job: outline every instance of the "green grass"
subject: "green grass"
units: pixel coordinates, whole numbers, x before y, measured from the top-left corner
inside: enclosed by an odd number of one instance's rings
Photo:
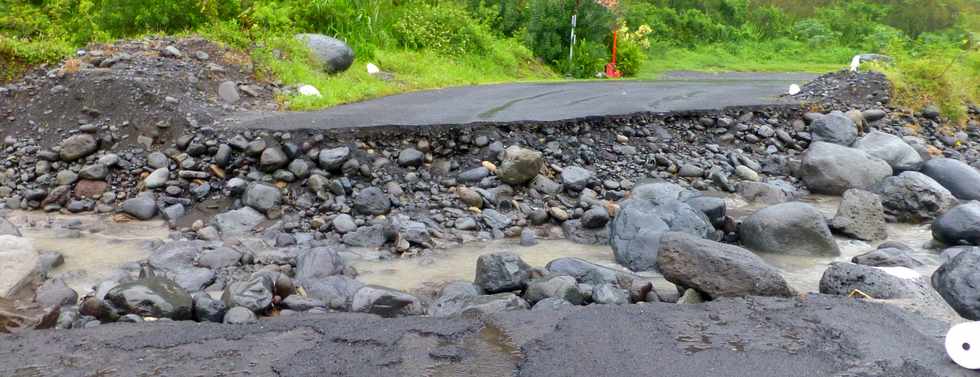
[[[663,47],[654,46],[651,50],[651,56],[642,66],[637,76],[638,79],[655,79],[665,72],[672,71],[725,72],[803,72],[824,73],[838,70],[848,65],[854,52],[848,49],[808,49],[798,44],[789,43],[785,45],[744,42],[737,44],[721,44],[701,46],[691,48]]]
[[[876,68],[885,73],[893,84],[894,104],[917,110],[929,104],[935,104],[954,123],[962,125],[967,119],[965,103],[980,103],[980,50],[967,51],[947,50],[937,50],[914,56],[907,53],[896,54],[897,62],[893,65],[880,65]]]

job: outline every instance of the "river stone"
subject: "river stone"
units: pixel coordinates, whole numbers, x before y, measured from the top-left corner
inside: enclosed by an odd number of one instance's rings
[[[890,247],[880,248],[856,256],[851,259],[851,263],[875,267],[900,267],[915,268],[923,265],[922,262],[909,255],[907,251],[902,249]]]
[[[526,287],[530,277],[531,267],[516,254],[509,252],[496,252],[498,253],[485,254],[480,256],[477,261],[476,271],[474,283],[484,291],[491,294],[496,293],[522,290]]]
[[[21,233],[17,227],[9,221],[2,217],[0,217],[0,236],[7,235],[21,237]]]
[[[820,212],[810,205],[798,202],[791,202],[768,207],[756,212],[744,220],[739,229],[740,239],[747,248],[759,252],[778,254],[809,256],[840,256],[840,250],[833,237],[824,217]]]
[[[700,196],[686,200],[685,203],[697,210],[704,213],[714,227],[721,228],[724,224],[725,218],[727,214],[727,204],[725,199],[717,197],[705,196]]]
[[[956,205],[958,201],[955,196],[940,184],[931,178],[919,172],[907,171],[899,175],[886,178],[881,183],[874,187],[873,191],[879,195],[886,214],[897,222],[919,223],[933,220]]]
[[[157,206],[152,193],[143,193],[136,197],[124,201],[121,206],[122,211],[140,220],[146,221],[151,219],[157,214]]]
[[[566,257],[562,257],[554,260],[548,263],[545,268],[548,272],[555,274],[566,275],[574,277],[579,283],[583,283],[597,285],[604,283],[616,283],[634,280],[634,275],[625,272],[589,262],[580,258]]]
[[[255,313],[243,307],[235,307],[228,309],[223,318],[222,322],[225,324],[238,325],[242,325],[254,323],[258,321],[258,319]]]
[[[524,299],[532,305],[547,298],[559,298],[576,305],[584,304],[587,298],[583,296],[578,288],[578,283],[574,277],[565,275],[553,275],[539,278],[530,281],[524,293]]]
[[[810,127],[812,140],[816,142],[825,142],[848,146],[852,145],[858,137],[858,129],[853,120],[837,110],[816,119],[812,122]]]
[[[629,298],[629,292],[623,289],[617,287],[612,284],[606,283],[596,286],[593,290],[592,295],[592,299],[596,304],[607,305],[625,305],[630,303]]]
[[[302,284],[305,284],[331,276],[343,273],[344,268],[344,264],[341,258],[336,251],[328,247],[317,247],[300,253],[296,260],[295,278]]]
[[[243,196],[243,204],[253,208],[263,213],[267,213],[271,210],[280,206],[282,199],[282,195],[281,191],[278,187],[262,183],[253,182],[248,185]]]
[[[796,188],[787,182],[780,180],[774,180],[767,182],[739,182],[737,186],[737,193],[748,202],[754,202],[773,205],[798,199],[800,196]]]
[[[189,320],[193,318],[193,301],[191,297],[186,291],[171,280],[158,277],[152,277],[130,282],[122,283],[109,290],[105,297],[105,303],[119,316],[130,314],[134,314],[145,317],[169,318],[175,320]]]
[[[391,227],[384,224],[376,224],[374,225],[360,227],[353,231],[343,235],[342,242],[347,245],[357,247],[379,247],[391,241],[395,234],[391,229]]]
[[[75,161],[91,154],[98,150],[98,143],[94,136],[85,133],[72,136],[64,140],[60,145],[60,158],[65,161]]]
[[[836,215],[831,221],[829,225],[831,229],[852,238],[868,241],[882,240],[887,239],[887,226],[881,201],[877,195],[867,191],[856,189],[850,189],[844,193]]]
[[[228,308],[243,307],[253,312],[259,313],[264,311],[271,307],[273,299],[272,283],[268,276],[257,276],[249,280],[231,283],[225,289],[222,296],[222,300]]]
[[[655,183],[643,184],[635,187],[631,192],[631,198],[647,200],[656,205],[661,205],[669,203],[673,201],[685,201],[691,198],[700,195],[677,184],[666,182],[657,182]]]
[[[417,315],[425,314],[425,309],[422,301],[418,298],[407,293],[387,288],[369,285],[365,285],[356,291],[352,298],[351,307],[351,311],[369,313],[389,318],[393,317]]]
[[[834,195],[840,195],[845,191],[852,188],[868,190],[892,174],[892,169],[887,163],[879,159],[872,157],[863,151],[825,142],[816,142],[811,144],[809,148],[803,155],[799,175],[810,190],[815,193]]]
[[[219,269],[238,265],[242,257],[242,253],[232,248],[223,246],[212,249],[203,250],[198,257],[196,262],[199,266],[211,269]]]
[[[240,99],[240,95],[236,83],[232,81],[224,81],[219,85],[218,90],[218,95],[220,99],[226,103],[231,104],[236,104]]]
[[[424,158],[424,154],[420,151],[414,148],[406,148],[401,151],[398,156],[398,164],[401,166],[407,166],[416,167],[422,165]]]
[[[349,311],[351,308],[351,302],[355,293],[365,285],[357,280],[341,275],[335,275],[309,282],[300,282],[303,287],[309,296],[317,299],[325,303],[330,309],[342,311]]]
[[[713,299],[721,297],[764,296],[790,297],[794,293],[777,269],[769,265],[755,254],[739,247],[698,238],[685,233],[671,232],[664,235],[661,239],[660,251],[657,258],[658,269],[669,282],[682,286],[695,289]]]
[[[290,160],[284,151],[279,146],[271,146],[262,151],[259,161],[259,168],[266,172],[273,172],[286,166]]]
[[[386,214],[390,211],[392,203],[388,196],[380,189],[372,186],[361,190],[355,195],[354,200],[353,208],[356,213],[373,216]]]
[[[514,145],[508,148],[503,153],[501,159],[501,164],[497,170],[497,176],[502,182],[514,185],[519,185],[527,183],[536,177],[541,169],[544,165],[543,153],[533,150]]]
[[[900,137],[875,130],[873,130],[866,135],[855,142],[853,147],[866,152],[873,157],[878,158],[888,163],[896,172],[917,170],[923,161],[917,151],[902,139]]]
[[[654,198],[665,203],[657,206],[654,200],[643,199],[650,194],[642,194],[638,197],[623,202],[616,216],[609,225],[611,245],[617,262],[634,271],[656,270],[656,261],[661,235],[668,231],[680,231],[704,238],[713,236],[714,228],[705,214],[680,201]]]
[[[575,305],[559,298],[547,298],[542,300],[535,304],[532,308],[533,311],[543,311],[547,310],[554,311],[558,311],[566,309],[571,307]]]
[[[346,214],[340,214],[333,219],[332,223],[333,228],[337,233],[344,234],[357,230],[357,226],[354,220],[350,215]]]
[[[266,220],[265,216],[261,213],[250,207],[244,207],[239,209],[225,212],[215,216],[211,223],[224,235],[229,236],[240,235],[249,233],[257,226]]]
[[[605,207],[598,206],[590,209],[583,214],[580,220],[583,227],[587,229],[595,229],[604,228],[610,219],[608,211]]]
[[[143,180],[143,186],[149,189],[157,189],[167,185],[167,182],[170,178],[170,169],[163,167],[155,170]]]
[[[109,174],[109,168],[105,165],[97,163],[84,166],[79,172],[79,176],[83,179],[90,180],[104,180]]]
[[[318,154],[318,162],[320,167],[328,171],[335,172],[339,171],[345,162],[349,159],[351,152],[349,147],[344,146],[331,149],[323,150]]]
[[[324,71],[331,74],[345,71],[352,65],[355,59],[354,51],[344,42],[335,38],[320,34],[297,34],[294,38],[306,44],[315,60],[319,63]]]
[[[605,226],[591,229],[584,226],[581,220],[569,220],[562,222],[561,227],[563,235],[567,240],[578,244],[593,245],[608,245],[610,241],[609,232],[609,228]]]
[[[934,239],[951,246],[960,245],[969,245],[980,246],[980,201],[974,201],[959,205],[949,210],[934,221],[932,225],[932,232]]]
[[[61,279],[52,279],[44,282],[41,286],[37,288],[35,296],[35,301],[43,307],[48,308],[60,307],[67,305],[76,305],[79,297],[77,292],[71,288]]]
[[[980,171],[958,160],[946,158],[934,158],[924,163],[922,167],[921,172],[935,180],[948,190],[956,197],[961,200],[980,200]]]
[[[223,301],[214,299],[206,293],[201,293],[194,295],[193,299],[195,319],[200,322],[214,322],[219,323],[223,322],[227,309]]]
[[[941,265],[933,274],[931,278],[932,285],[952,308],[964,318],[975,321],[980,320],[980,290],[976,289],[980,286],[980,276],[977,272],[980,268],[980,249],[968,249],[961,252]]]
[[[824,294],[848,296],[856,289],[876,299],[890,299],[911,298],[927,300],[932,300],[936,293],[926,280],[913,270],[903,267],[874,267],[844,262],[832,262],[822,275],[819,285],[819,292]]]
[[[453,281],[446,284],[441,290],[436,300],[430,307],[429,314],[435,317],[445,317],[455,315],[460,313],[467,299],[481,294],[480,290],[477,286],[470,282],[462,281]]]
[[[530,308],[529,304],[525,300],[510,292],[506,292],[490,295],[482,295],[465,298],[458,313],[460,315],[470,317],[477,317],[509,311],[520,310],[526,310]]]
[[[566,190],[573,192],[579,192],[583,190],[594,176],[594,172],[577,166],[567,166],[561,172],[561,178],[563,186]]]

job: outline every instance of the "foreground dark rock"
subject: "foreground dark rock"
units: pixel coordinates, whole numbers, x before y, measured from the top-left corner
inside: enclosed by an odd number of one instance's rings
[[[971,245],[980,246],[980,201],[973,201],[953,208],[942,215],[932,225],[932,232],[935,239],[946,244],[951,246],[962,245]]]
[[[962,251],[939,267],[932,275],[932,284],[939,293],[956,312],[965,318],[976,321],[980,319],[980,277],[978,273],[980,266],[980,250],[971,249]]]
[[[648,304],[644,305],[575,307],[559,306],[557,310],[519,311],[493,314],[485,320],[461,318],[417,318],[384,319],[364,314],[334,314],[282,317],[237,326],[180,322],[124,324],[64,332],[39,331],[0,336],[0,375],[66,376],[81,371],[114,370],[164,370],[173,375],[194,375],[203,370],[233,370],[252,375],[307,376],[341,375],[362,376],[407,376],[433,370],[464,376],[512,375],[517,376],[713,376],[723,369],[728,376],[785,377],[788,369],[809,376],[967,377],[973,373],[957,367],[946,357],[941,340],[948,326],[891,306],[859,300],[812,295],[802,299],[760,298],[724,299],[701,305]],[[459,357],[435,358],[454,346]],[[501,340],[515,347],[497,351]],[[231,353],[240,357],[214,357]]]
[[[741,241],[746,247],[755,251],[769,253],[795,255],[809,255],[813,256],[826,255],[834,256],[840,255],[840,251],[822,214],[810,205],[797,202],[791,202],[768,207],[753,214],[743,221],[739,230]]]
[[[945,187],[954,195],[961,200],[980,200],[980,171],[961,161],[947,158],[938,158],[930,160],[923,164],[922,169],[922,173],[934,179]]]
[[[959,200],[943,186],[928,176],[918,172],[906,171],[897,176],[887,177],[872,190],[879,195],[886,214],[894,221],[901,222],[917,223],[932,220],[957,204]]]
[[[861,150],[824,142],[814,142],[803,155],[799,175],[812,192],[831,195],[839,195],[849,189],[855,188],[868,190],[893,173],[891,166]]]

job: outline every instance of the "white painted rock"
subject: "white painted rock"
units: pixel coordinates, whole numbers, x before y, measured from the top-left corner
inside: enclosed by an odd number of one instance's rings
[[[321,94],[317,88],[310,85],[303,85],[298,88],[298,91],[301,95],[306,96],[312,96],[319,97],[322,95]]]
[[[375,74],[379,73],[380,71],[379,67],[372,63],[367,63],[366,67],[368,74],[374,75]]]
[[[28,239],[4,234],[0,239],[0,299],[8,299],[32,280],[40,271],[40,262],[39,255],[34,249],[32,244]]]

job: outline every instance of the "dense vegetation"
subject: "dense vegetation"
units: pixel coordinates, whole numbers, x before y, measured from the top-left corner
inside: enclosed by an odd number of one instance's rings
[[[976,48],[980,23],[980,2],[967,0],[452,0],[0,0],[0,80],[13,78],[28,66],[57,60],[90,42],[137,36],[148,33],[198,33],[250,52],[261,74],[288,84],[302,83],[316,85],[325,97],[288,99],[292,108],[312,108],[415,89],[487,82],[555,78],[561,75],[593,78],[609,60],[613,29],[619,32],[619,70],[629,77],[652,78],[666,70],[792,70],[823,71],[842,68],[856,53],[875,52],[896,56],[896,65],[880,68],[896,79],[898,99],[913,107],[930,101],[939,104],[950,117],[962,118],[962,103],[980,99],[980,53]],[[318,32],[344,38],[356,51],[358,59],[352,70],[332,77],[312,69],[307,52],[290,36],[297,32]],[[369,76],[362,67],[369,61],[396,75],[396,80],[386,81]],[[571,14],[578,14],[574,58],[568,59]]]

